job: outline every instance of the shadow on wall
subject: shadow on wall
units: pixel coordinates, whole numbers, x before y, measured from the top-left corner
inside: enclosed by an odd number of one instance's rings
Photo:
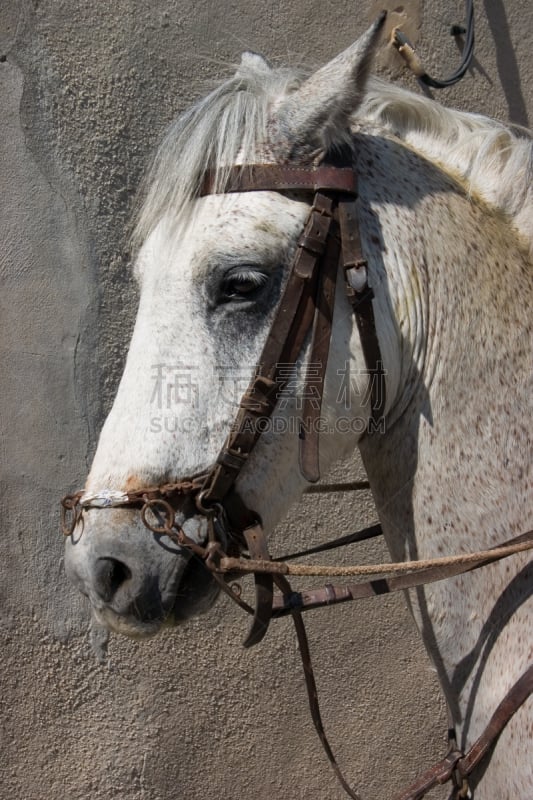
[[[520,74],[512,42],[503,0],[484,0],[485,9],[494,42],[498,72],[508,106],[510,121],[528,127],[529,123],[526,105],[521,89]]]

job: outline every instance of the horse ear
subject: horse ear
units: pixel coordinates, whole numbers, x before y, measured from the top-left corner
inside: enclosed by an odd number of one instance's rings
[[[263,71],[268,72],[272,69],[270,64],[261,54],[250,51],[244,51],[241,56],[241,62],[235,73],[236,77],[241,77],[250,70],[255,71]]]
[[[284,155],[288,157],[311,151],[327,149],[346,140],[349,127],[349,118],[361,102],[376,46],[386,17],[386,12],[382,12],[378,19],[355,43],[313,74],[276,109],[274,123],[275,139],[272,143],[276,151],[282,150]]]

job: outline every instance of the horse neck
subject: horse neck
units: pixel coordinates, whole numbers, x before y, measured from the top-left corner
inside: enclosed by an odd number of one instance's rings
[[[390,386],[386,434],[361,441],[368,467],[381,477],[375,491],[388,494],[387,503],[405,502],[402,487],[410,488],[411,504],[434,508],[439,514],[425,513],[425,528],[433,529],[443,517],[443,488],[455,502],[469,548],[509,537],[525,520],[513,522],[518,512],[493,514],[482,510],[526,490],[530,459],[531,369],[533,270],[523,243],[504,217],[471,196],[449,176],[411,150],[383,138],[362,137],[358,167],[361,183],[361,229],[364,249],[371,262],[371,281],[376,293],[377,325]],[[442,543],[442,538],[423,538],[418,546],[430,551]],[[439,487],[434,493],[420,489],[422,474],[428,486]],[[477,533],[479,519],[491,517],[491,523]]]
[[[529,310],[533,301],[533,272],[513,230],[503,218],[479,202],[432,165],[397,144],[375,141],[363,148],[360,154],[362,227],[367,253],[380,253],[373,280],[377,288],[380,332],[396,330],[396,346],[385,348],[384,361],[400,354],[399,380],[383,434],[361,440],[361,450],[389,548],[395,559],[422,558],[471,551],[491,546],[533,527],[533,511],[527,494],[531,484],[531,354],[532,327]],[[497,606],[507,583],[522,570],[525,559],[516,558],[511,562],[413,593],[413,610],[445,684],[456,679],[457,665],[476,649],[485,624]],[[472,677],[469,673],[460,686],[464,692]]]

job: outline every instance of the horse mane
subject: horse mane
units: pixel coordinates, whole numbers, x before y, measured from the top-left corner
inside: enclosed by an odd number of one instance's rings
[[[482,197],[488,204],[504,213],[527,240],[529,249],[533,253],[533,134],[520,126],[508,125],[482,115],[446,108],[433,100],[372,77],[362,105],[357,114],[357,121],[372,120],[465,184],[468,192]]]
[[[271,68],[259,58],[244,59],[234,75],[178,117],[167,131],[141,187],[141,203],[133,240],[139,245],[165,215],[176,220],[198,194],[207,170],[216,170],[219,177],[219,190],[223,190],[229,167],[237,162],[252,163],[261,157],[262,148],[267,139],[268,114],[273,105],[298,87],[306,76],[304,72],[286,68]],[[353,118],[354,127],[363,131],[366,123],[379,126],[385,135],[393,135],[464,183],[468,191],[481,197],[490,205],[504,213],[527,239],[529,247],[533,252],[533,135],[525,129],[502,123],[484,116],[447,108],[432,100],[376,78],[371,78],[363,101]]]

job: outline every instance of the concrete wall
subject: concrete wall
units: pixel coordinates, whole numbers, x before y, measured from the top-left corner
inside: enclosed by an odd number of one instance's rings
[[[22,800],[102,800],[113,797],[134,800],[266,798],[342,798],[309,722],[296,648],[288,623],[277,624],[261,647],[242,651],[243,621],[225,599],[206,617],[142,645],[113,638],[104,659],[102,631],[91,626],[87,605],[67,584],[62,568],[62,537],[58,532],[57,498],[82,483],[121,370],[136,307],[127,251],[127,228],[135,187],[152,148],[173,115],[206,90],[245,47],[285,61],[320,63],[354,40],[377,8],[405,9],[412,38],[419,43],[430,71],[443,75],[456,66],[457,48],[446,29],[461,18],[463,3],[440,0],[306,2],[182,0],[83,2],[79,0],[6,0],[0,8],[0,152],[2,359],[1,387],[2,533],[0,538],[2,655],[0,797]],[[308,620],[326,720],[333,743],[351,781],[369,798],[386,797],[444,751],[445,714],[433,674],[401,597],[316,614]],[[533,119],[533,16],[530,0],[479,1],[475,67],[459,86],[440,94],[443,101],[524,124]],[[365,495],[341,500],[315,496],[294,510],[272,547],[309,543],[374,520],[371,498]],[[395,59],[384,52],[379,59],[379,71],[417,88]],[[362,547],[362,558],[382,559],[385,555],[380,544]],[[354,462],[347,474],[361,474]]]

